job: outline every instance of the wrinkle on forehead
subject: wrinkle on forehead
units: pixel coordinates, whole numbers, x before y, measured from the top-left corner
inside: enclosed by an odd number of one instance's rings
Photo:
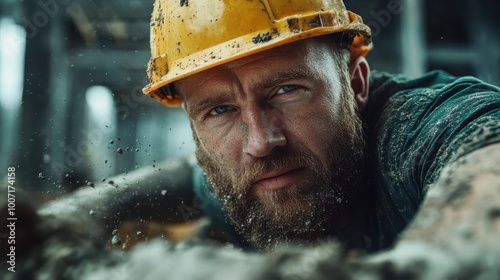
[[[217,88],[217,81],[222,86],[226,86],[229,81],[238,82],[238,87],[249,87],[242,90],[251,91],[271,87],[287,79],[316,76],[318,75],[328,77],[336,76],[339,73],[333,73],[334,69],[326,65],[334,62],[331,51],[333,41],[329,40],[316,38],[311,38],[271,49],[220,65],[200,73],[198,73],[174,83],[175,88],[176,88],[187,108],[190,99],[197,93],[206,90],[213,91],[214,87]],[[233,87],[232,92],[239,91]],[[246,79],[244,86],[242,78]],[[264,75],[264,79],[260,78]]]
[[[257,53],[244,57],[238,59],[206,70],[200,73],[185,78],[180,81],[210,71],[226,69],[229,69],[242,66],[250,62],[262,60],[266,60],[270,59],[274,57],[282,57],[280,56],[290,57],[302,53],[301,55],[308,53],[307,57],[318,52],[318,48],[320,45],[329,46],[334,42],[330,39],[325,40],[324,36],[320,36],[306,39],[283,45],[270,49]],[[177,81],[173,83],[179,83]]]

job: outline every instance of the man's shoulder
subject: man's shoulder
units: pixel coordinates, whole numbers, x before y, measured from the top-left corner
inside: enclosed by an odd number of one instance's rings
[[[408,153],[411,147],[420,151],[417,158],[421,156],[423,149],[433,146],[440,151],[453,147],[457,157],[478,148],[470,143],[477,142],[483,145],[490,143],[481,138],[497,138],[500,121],[500,88],[470,76],[460,77],[453,76],[443,71],[433,71],[415,79],[409,79],[401,75],[393,75],[385,73],[374,73],[371,77],[371,100],[364,115],[370,141],[377,146],[377,151],[388,149],[389,154]],[[488,135],[469,139],[472,134],[488,134]],[[437,156],[437,151],[428,151],[428,155]]]
[[[424,74],[417,78],[411,79],[402,74],[392,74],[384,72],[373,71],[370,77],[370,99],[368,108],[372,112],[379,110],[390,100],[395,100],[399,98],[407,100],[413,98],[420,98],[425,97],[428,99],[438,98],[445,93],[447,97],[456,93],[467,94],[474,91],[484,90],[482,89],[498,92],[498,88],[474,77],[470,76],[457,77],[441,70],[435,70]]]
[[[384,72],[373,71],[370,77],[370,98],[366,114],[369,115],[380,114],[384,107],[390,100],[392,101],[401,98],[407,100],[413,97],[427,97],[430,90],[436,91],[445,86],[456,82],[457,78],[442,71],[435,71],[429,72],[416,79],[411,79],[402,74],[392,74]]]
[[[370,92],[372,96],[387,95],[427,88],[438,89],[450,84],[463,82],[467,80],[481,82],[473,77],[465,76],[467,77],[457,77],[441,70],[433,70],[413,79],[409,78],[403,74],[393,74],[385,72],[373,71],[370,76]]]
[[[417,78],[411,79],[401,74],[391,74],[383,72],[373,72],[370,77],[370,97],[368,105],[363,115],[367,123],[368,127],[372,128],[380,122],[380,118],[397,118],[403,121],[412,119],[415,114],[422,114],[427,111],[442,105],[455,107],[466,104],[475,96],[490,96],[489,100],[495,100],[491,96],[498,96],[500,90],[496,87],[478,79],[470,76],[456,77],[440,70],[436,70],[427,73]],[[484,102],[488,102],[488,98],[484,98]]]

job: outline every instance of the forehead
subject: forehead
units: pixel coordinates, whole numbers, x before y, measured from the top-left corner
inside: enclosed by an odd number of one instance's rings
[[[182,79],[174,83],[176,91],[186,103],[190,96],[190,92],[196,91],[208,84],[220,80],[221,82],[230,75],[235,75],[241,78],[256,76],[259,78],[265,77],[271,74],[278,74],[282,71],[290,71],[290,69],[311,67],[316,68],[321,68],[319,64],[323,64],[327,62],[331,52],[333,42],[330,37],[322,36],[307,39],[284,45],[258,53],[226,63]],[[256,73],[260,75],[251,75]]]

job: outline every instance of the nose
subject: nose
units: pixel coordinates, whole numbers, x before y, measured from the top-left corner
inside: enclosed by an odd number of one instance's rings
[[[243,148],[243,152],[254,157],[265,157],[276,147],[285,146],[287,141],[281,127],[279,117],[272,112],[258,111],[252,111],[247,114],[242,123],[242,130],[244,141]]]

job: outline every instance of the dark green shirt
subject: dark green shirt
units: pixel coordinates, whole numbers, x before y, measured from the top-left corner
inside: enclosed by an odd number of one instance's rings
[[[471,77],[456,78],[440,71],[433,71],[417,79],[410,80],[401,75],[392,75],[384,73],[374,73],[371,77],[369,104],[363,114],[368,142],[369,172],[373,206],[367,208],[370,229],[359,229],[369,233],[371,241],[370,251],[389,247],[413,218],[422,202],[427,191],[437,179],[443,167],[453,162],[463,155],[489,144],[500,142],[500,89]],[[201,169],[196,168],[195,177],[195,192],[205,213],[232,243],[245,247],[249,246],[236,232],[223,211],[219,202],[214,197]]]

